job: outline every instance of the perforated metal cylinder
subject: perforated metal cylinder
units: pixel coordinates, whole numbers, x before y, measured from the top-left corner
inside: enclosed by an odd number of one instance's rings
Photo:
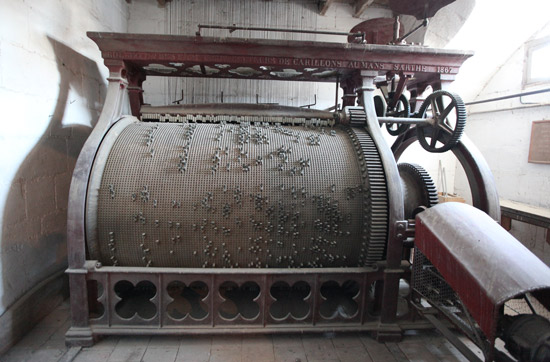
[[[119,123],[113,127],[98,151],[90,182],[87,209],[87,240],[90,256],[106,265],[172,267],[322,267],[364,266],[369,258],[369,246],[380,258],[385,245],[370,245],[368,240],[369,216],[373,203],[369,186],[366,163],[356,139],[355,144],[347,129],[296,126],[233,124],[209,124]]]

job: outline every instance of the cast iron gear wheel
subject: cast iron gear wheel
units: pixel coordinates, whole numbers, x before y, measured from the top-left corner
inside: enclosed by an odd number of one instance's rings
[[[365,218],[364,223],[365,227],[359,261],[360,259],[361,266],[370,266],[384,258],[386,248],[388,224],[388,194],[385,175],[380,156],[377,148],[368,131],[363,127],[353,127],[349,129],[349,133],[353,141],[357,148],[360,159],[362,172],[365,180]]]
[[[410,116],[410,106],[409,102],[407,98],[404,94],[401,94],[396,103],[395,108],[391,110],[387,109],[385,113],[390,117],[394,117],[407,118]],[[406,131],[410,128],[409,124],[390,123],[386,123],[386,128],[389,134],[393,136],[396,136]],[[388,95],[388,103],[391,102],[396,92],[389,92]]]
[[[399,163],[397,166],[401,177],[404,190],[405,212],[405,217],[410,219],[414,218],[419,211],[418,208],[423,207],[430,208],[438,203],[438,196],[437,189],[433,180],[426,170],[422,167],[416,164],[406,163]]]
[[[385,117],[386,115],[386,106],[383,97],[379,95],[377,95],[373,97],[373,99],[377,116],[380,117]]]
[[[352,126],[366,126],[367,120],[365,111],[363,107],[346,107],[347,116],[349,120],[349,124]]]
[[[423,148],[430,152],[439,153],[445,152],[451,149],[458,143],[466,125],[466,112],[465,105],[461,98],[456,94],[446,91],[440,90],[434,92],[427,97],[423,103],[419,111],[420,118],[433,118],[435,123],[431,124],[417,125],[417,137]],[[437,146],[437,142],[441,142],[441,146]],[[426,138],[430,138],[429,143]]]

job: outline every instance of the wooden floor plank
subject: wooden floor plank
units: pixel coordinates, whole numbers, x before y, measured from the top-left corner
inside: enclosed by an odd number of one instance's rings
[[[426,331],[406,331],[402,343],[379,343],[365,334],[355,333],[256,335],[186,336],[182,337],[166,336],[108,336],[89,348],[82,348],[75,358],[75,362],[129,362],[133,361],[170,362],[246,362],[250,361],[261,362],[404,362],[410,361],[467,362],[466,358],[446,339],[436,331]],[[39,325],[17,345],[0,357],[0,361],[37,361],[58,361],[60,354],[67,355],[68,349],[59,343],[68,327],[63,313],[69,314],[68,308],[64,308],[47,319],[46,325]],[[476,346],[462,336],[458,338],[472,348]],[[482,360],[482,355],[478,348],[475,352]],[[63,326],[53,328],[48,325]]]
[[[436,340],[432,340],[428,343],[425,344],[425,346],[439,361],[446,362],[462,362],[468,360],[460,354],[460,352],[445,339],[442,337]]]
[[[385,344],[379,343],[373,339],[367,336],[362,336],[361,340],[367,352],[372,360],[378,362],[395,362],[396,360],[392,353],[388,349]]]
[[[397,343],[386,343],[386,346],[391,353],[398,362],[408,362],[409,360],[408,358],[399,347]]]
[[[297,362],[295,361],[307,362],[307,356],[300,341],[300,345],[278,345],[274,346],[274,357],[276,362]]]
[[[141,361],[142,362],[175,362],[178,351],[178,347],[169,346],[171,347],[148,347]]]
[[[354,347],[336,348],[336,352],[340,362],[373,362],[366,350],[364,346],[360,346]]]
[[[397,345],[409,361],[414,362],[438,362],[438,360],[423,344],[417,343],[398,343]]]
[[[328,338],[322,335],[302,335],[302,341],[303,347],[307,357],[308,362],[312,360],[339,360],[331,338]]]
[[[358,334],[356,333],[337,333],[332,339],[333,344],[335,348],[344,348],[363,347],[363,345]]]

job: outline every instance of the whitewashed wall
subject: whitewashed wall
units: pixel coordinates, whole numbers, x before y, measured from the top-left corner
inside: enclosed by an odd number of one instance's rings
[[[97,119],[104,100],[107,73],[96,45],[86,37],[86,31],[93,30],[126,32],[128,9],[124,0],[64,1],[53,0],[27,1],[0,0],[0,107],[2,111],[0,141],[0,274],[0,316],[26,292],[38,283],[65,268],[67,263],[66,240],[67,199],[69,186],[75,162],[83,143]],[[9,331],[11,327],[2,322],[1,331]],[[0,335],[2,346],[6,341]]]
[[[541,94],[476,105],[468,106],[468,118],[467,133],[480,149],[487,161],[495,178],[500,198],[545,208],[550,208],[550,165],[528,163],[528,155],[533,121],[550,119],[550,93]],[[525,45],[521,44],[503,63],[482,88],[475,100],[486,99],[549,87],[550,83],[534,87],[522,88],[522,81],[525,56]],[[550,265],[550,245],[545,242],[545,229],[513,221],[511,233],[528,247],[545,262]],[[460,193],[469,194],[465,176],[461,169],[457,169],[455,183],[455,187]],[[550,24],[536,33],[529,39],[535,39],[550,35]]]

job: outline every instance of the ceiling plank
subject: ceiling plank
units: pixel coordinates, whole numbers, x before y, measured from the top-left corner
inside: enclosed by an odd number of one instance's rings
[[[358,18],[359,17],[365,12],[368,7],[369,6],[375,1],[373,0],[356,0],[355,5],[355,11],[353,15],[353,16]]]
[[[324,1],[320,1],[319,4],[320,11],[320,15],[325,15],[329,8],[334,2],[334,0],[326,0]]]

